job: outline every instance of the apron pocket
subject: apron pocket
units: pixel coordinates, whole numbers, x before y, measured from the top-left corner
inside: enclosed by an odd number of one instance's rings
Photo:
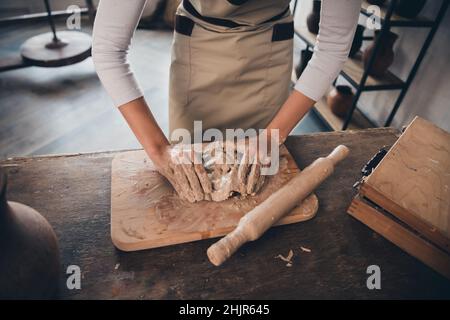
[[[292,20],[291,22],[285,23],[275,24],[273,28],[272,39],[273,42],[278,41],[282,41],[292,39],[294,34],[294,24]]]

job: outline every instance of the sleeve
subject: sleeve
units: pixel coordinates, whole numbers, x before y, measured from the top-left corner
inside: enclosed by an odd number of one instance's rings
[[[104,87],[117,107],[142,96],[142,92],[130,68],[127,56],[131,41],[146,2],[146,0],[101,0],[98,7],[93,29],[92,57],[96,71]]]
[[[313,55],[307,66],[295,85],[295,89],[317,102],[327,91],[334,80],[338,75],[347,59],[351,47],[357,24],[361,6],[361,0],[322,0],[320,23],[319,32],[315,46]]]

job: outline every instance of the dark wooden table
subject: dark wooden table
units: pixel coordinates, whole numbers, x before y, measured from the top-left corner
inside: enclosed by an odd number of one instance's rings
[[[215,240],[213,239],[137,252],[127,253],[116,250],[110,239],[110,168],[115,152],[11,159],[0,162],[9,172],[8,199],[22,202],[39,210],[53,226],[59,239],[62,260],[61,297],[80,299],[105,298],[160,299],[219,299],[239,298],[288,299],[319,298],[331,299],[382,298],[450,298],[450,282],[348,215],[346,210],[354,193],[351,186],[359,178],[360,169],[375,152],[384,145],[390,145],[398,138],[398,132],[392,129],[372,129],[363,131],[325,133],[292,137],[288,138],[287,145],[300,167],[304,167],[320,156],[327,155],[337,144],[345,144],[352,150],[349,158],[339,165],[334,174],[316,191],[320,204],[318,215],[311,221],[271,229],[259,240],[244,246],[240,251],[221,267],[211,265],[206,256],[206,250]],[[69,290],[65,287],[66,277],[65,271],[68,265],[79,265],[82,271],[81,290]],[[368,265],[378,265],[381,269],[381,290],[369,290],[366,285]],[[279,254],[286,255],[291,248],[294,252],[294,262],[291,268],[275,257]],[[312,252],[301,252],[300,246],[310,248]]]

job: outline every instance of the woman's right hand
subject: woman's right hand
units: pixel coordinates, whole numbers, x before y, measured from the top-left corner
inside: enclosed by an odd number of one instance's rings
[[[157,152],[153,152],[150,156],[156,168],[171,184],[181,199],[191,202],[195,202],[210,198],[212,191],[211,182],[202,163],[202,154],[194,149],[193,145],[184,145],[180,144],[172,146],[170,145],[164,146]]]
[[[193,147],[189,145],[179,145],[171,146],[150,111],[143,97],[140,97],[121,106],[119,109],[146,152],[155,165],[158,171],[167,178],[181,198],[191,202],[201,201],[208,198],[208,194],[211,194],[212,187],[202,163],[197,160],[199,155],[201,160],[201,153],[194,152]]]

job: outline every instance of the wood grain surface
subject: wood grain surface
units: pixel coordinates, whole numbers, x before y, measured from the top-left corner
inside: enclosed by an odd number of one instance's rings
[[[194,203],[180,200],[168,183],[155,169],[143,150],[123,152],[116,155],[112,161],[111,177],[111,238],[116,247],[125,251],[133,251],[171,245],[193,241],[217,237],[225,235],[234,229],[242,216],[261,203],[293,177],[300,171],[287,149],[283,146],[280,151],[280,171],[274,176],[269,177],[259,194],[242,199],[234,197],[221,202],[205,201]],[[308,220],[314,217],[318,208],[318,201],[316,195],[312,194],[288,215],[280,220],[277,225],[288,224]]]
[[[314,298],[345,299],[450,298],[450,282],[346,213],[354,193],[351,186],[360,178],[360,169],[382,146],[394,144],[399,133],[392,129],[369,129],[369,130],[326,133],[289,137],[286,145],[300,168],[306,166],[318,157],[327,155],[337,144],[345,144],[352,150],[349,158],[338,166],[332,177],[324,182],[315,192],[320,200],[318,215],[310,221],[273,228],[257,241],[245,245],[234,258],[218,268],[211,265],[205,254],[206,250],[215,240],[206,240],[136,252],[123,252],[115,249],[110,237],[111,160],[118,153],[104,153],[12,159],[0,162],[9,172],[8,196],[10,200],[22,202],[39,210],[49,221],[55,230],[59,241],[63,271],[61,275],[61,297],[73,299],[113,298],[134,299],[201,299],[237,299],[241,298],[288,299],[310,299]],[[81,290],[68,290],[65,285],[67,277],[65,270],[70,265],[78,265],[82,270]],[[371,265],[378,265],[381,270],[381,290],[367,290],[367,267]],[[286,262],[273,258],[279,254],[287,255],[291,248],[294,254],[292,267],[286,267]],[[301,250],[300,246],[312,249],[309,253]]]
[[[438,230],[447,238],[447,243],[450,243],[450,134],[422,118],[416,117],[406,130],[398,141],[383,159],[371,175],[367,179],[365,183],[401,208],[405,212],[416,216]],[[393,215],[398,210],[394,210]]]

